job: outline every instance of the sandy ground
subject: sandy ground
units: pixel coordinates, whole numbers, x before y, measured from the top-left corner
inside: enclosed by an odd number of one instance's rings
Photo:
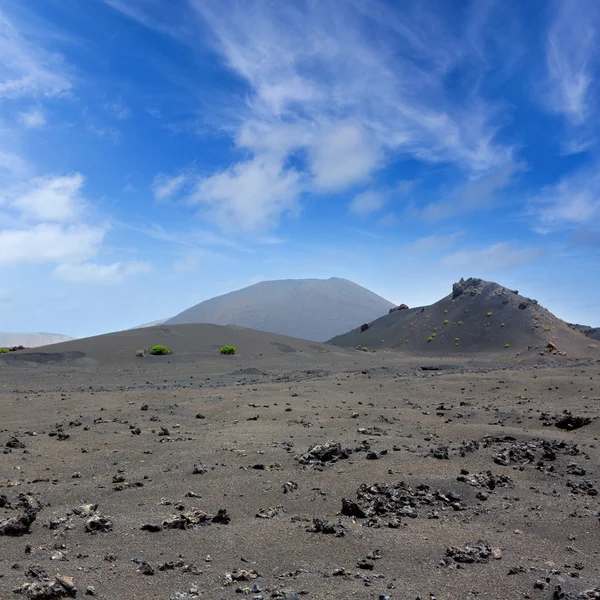
[[[55,598],[76,594],[107,599],[262,598],[437,600],[448,599],[589,598],[581,593],[600,587],[600,362],[551,362],[555,368],[512,367],[493,358],[416,359],[392,353],[326,352],[204,359],[167,357],[124,361],[120,364],[56,364],[1,367],[0,393],[0,531],[6,520],[29,514],[35,518],[21,535],[0,535],[0,598]],[[583,418],[584,425],[571,431],[556,426],[566,411]],[[322,462],[305,456],[311,447],[339,442]],[[441,371],[421,371],[420,366],[442,366]],[[99,524],[108,531],[88,532]]]

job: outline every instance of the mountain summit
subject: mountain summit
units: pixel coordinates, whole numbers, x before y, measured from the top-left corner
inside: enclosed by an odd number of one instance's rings
[[[462,279],[453,285],[452,293],[432,305],[408,309],[402,305],[387,315],[330,340],[332,344],[345,347],[359,346],[371,349],[392,348],[416,354],[430,354],[441,355],[480,352],[490,353],[503,352],[512,353],[529,349],[545,352],[550,344],[568,352],[587,345],[588,338],[541,306],[537,301],[520,295],[518,290],[510,290],[496,283],[477,278]]]
[[[236,325],[263,331],[320,342],[345,332],[367,321],[371,321],[387,313],[395,305],[365,288],[348,280],[340,278],[325,279],[306,279],[266,281],[204,301],[167,320],[164,324],[207,323],[226,325]]]

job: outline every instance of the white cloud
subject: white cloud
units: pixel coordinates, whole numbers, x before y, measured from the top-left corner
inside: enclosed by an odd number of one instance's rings
[[[462,270],[466,273],[499,271],[504,269],[513,268],[532,261],[541,256],[544,251],[540,248],[529,247],[521,248],[514,244],[503,242],[478,250],[463,250],[444,256],[441,261],[442,268]]]
[[[111,285],[123,282],[128,277],[142,275],[151,272],[152,268],[150,263],[142,261],[134,261],[125,263],[117,262],[105,265],[90,262],[78,264],[62,264],[57,266],[53,273],[56,278],[69,283],[78,284],[88,284]]]
[[[532,199],[529,206],[529,214],[535,218],[536,230],[540,233],[548,233],[556,229],[600,223],[600,171],[596,167],[577,172],[563,178],[556,185],[544,187],[540,194]]]
[[[503,123],[503,108],[483,98],[475,81],[485,75],[486,61],[472,58],[472,38],[482,43],[485,19],[473,20],[464,38],[441,11],[427,11],[427,19],[416,5],[398,13],[376,0],[367,5],[359,1],[344,3],[343,10],[331,10],[327,3],[271,2],[267,0],[235,3],[234,7],[216,0],[192,0],[181,8],[179,21],[174,25],[176,11],[161,11],[159,3],[105,0],[109,5],[142,24],[193,46],[211,40],[231,71],[245,81],[249,89],[243,97],[230,95],[230,104],[222,105],[214,120],[250,158],[205,179],[199,187],[212,216],[229,227],[246,222],[246,229],[266,223],[275,224],[288,207],[296,204],[302,192],[328,193],[341,191],[369,180],[394,154],[432,163],[450,163],[475,175],[498,169],[512,161],[513,148],[495,136]],[[182,191],[182,175],[156,182],[157,196],[168,196]],[[188,8],[199,14],[211,32],[205,36],[190,35]],[[449,88],[447,75],[455,69],[467,69],[471,75]],[[241,190],[238,182],[251,180],[251,191]]]
[[[463,234],[460,232],[456,232],[451,234],[443,235],[434,234],[426,237],[422,237],[411,243],[403,247],[403,248],[407,255],[414,256],[424,254],[429,254],[439,252],[446,250],[455,244],[458,239]]]
[[[156,175],[153,182],[153,188],[154,196],[157,201],[164,201],[172,198],[178,194],[182,190],[184,186],[188,184],[190,178],[188,174],[184,173],[174,176],[170,176],[163,174]]]
[[[366,191],[355,196],[351,202],[349,208],[351,212],[359,216],[367,216],[373,213],[378,212],[383,209],[386,203],[386,198],[382,193],[375,191]]]
[[[313,145],[310,150],[310,169],[314,177],[313,184],[317,190],[326,192],[331,191],[339,191],[366,180],[379,164],[381,159],[381,152],[372,135],[368,135],[362,128],[351,124],[343,124],[325,133],[322,139]]]
[[[10,229],[0,230],[0,266],[12,266],[20,264],[65,263],[77,262],[88,259],[96,255],[105,236],[106,231],[104,228],[85,225],[74,225],[66,227],[56,224],[41,224],[34,227],[23,229]]]
[[[0,10],[0,98],[18,98],[26,96],[54,96],[70,91],[71,85],[65,66],[59,55],[46,52],[24,39],[15,26],[4,13]]]
[[[81,190],[84,184],[84,177],[79,173],[66,176],[49,176],[34,179],[23,192],[12,198],[10,206],[21,213],[26,218],[41,222],[73,222],[80,217],[85,204],[80,195]]]
[[[23,112],[18,115],[21,121],[27,128],[32,129],[41,127],[46,124],[46,119],[42,111],[38,109],[33,110],[28,112]]]
[[[598,45],[600,41],[598,30],[600,23],[600,10],[595,0],[581,0],[575,9],[569,2],[554,0],[555,17],[548,36],[546,52],[547,71],[549,90],[547,101],[551,109],[564,115],[574,125],[582,125],[590,115],[590,110],[594,101],[591,94],[594,76],[593,71],[598,59]]]
[[[296,201],[301,189],[299,174],[292,168],[285,169],[279,161],[258,158],[238,164],[225,171],[200,180],[190,197],[190,202],[206,206],[209,215],[218,225],[226,229],[238,229],[244,231],[252,231],[264,229],[276,223],[282,215],[292,212],[296,209]]]

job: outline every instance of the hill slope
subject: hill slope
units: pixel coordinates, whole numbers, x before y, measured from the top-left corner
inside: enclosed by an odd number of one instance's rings
[[[211,323],[225,325],[235,325],[315,341],[323,341],[345,332],[361,323],[375,319],[388,312],[393,304],[363,287],[342,278],[331,278],[326,280],[312,279],[266,281],[220,296],[210,299],[188,309],[168,320],[164,324]]]
[[[542,307],[537,302],[492,282],[471,278],[454,284],[453,293],[430,306],[396,311],[372,322],[367,330],[362,332],[359,328],[332,339],[328,343],[344,347],[365,346],[370,349],[383,348],[401,349],[418,354],[460,354],[466,352],[510,352],[526,350],[530,346],[543,351],[549,341],[568,353],[585,347],[590,340]]]
[[[219,351],[223,345],[234,345],[238,350],[238,356],[225,358],[231,364],[254,357],[272,358],[284,355],[291,358],[298,355],[317,356],[335,349],[305,340],[292,338],[235,326],[223,326],[211,324],[186,324],[184,325],[162,326],[128,330],[65,342],[59,344],[0,355],[0,366],[36,364],[65,364],[69,363],[118,365],[125,367],[131,365],[164,364],[169,361],[180,362],[203,360],[224,360]],[[172,355],[136,357],[136,351],[150,348],[155,345],[164,345],[172,351]]]
[[[573,328],[584,333],[588,337],[595,340],[600,341],[600,327],[593,327],[577,324],[570,324]]]
[[[30,348],[38,347],[62,342],[72,340],[75,338],[59,334],[36,332],[21,333],[9,332],[0,332],[0,347],[12,347],[21,345]]]

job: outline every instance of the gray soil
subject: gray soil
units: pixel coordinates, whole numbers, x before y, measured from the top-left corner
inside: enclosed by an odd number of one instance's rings
[[[439,355],[345,349],[235,328],[201,325],[150,328],[75,341],[0,358],[0,569],[0,598],[182,599],[286,598],[327,599],[574,599],[600,598],[600,351],[586,343],[565,357],[525,351]],[[171,356],[135,358],[135,350],[163,342],[174,351]],[[226,343],[239,347],[237,356],[220,356],[217,348]]]

